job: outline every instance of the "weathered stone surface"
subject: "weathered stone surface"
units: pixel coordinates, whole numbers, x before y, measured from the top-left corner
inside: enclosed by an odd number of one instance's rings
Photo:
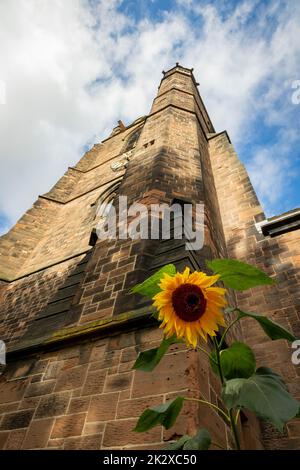
[[[54,425],[51,436],[52,439],[58,438],[82,435],[81,434],[83,428],[86,415],[85,413],[78,413],[80,414],[69,415],[57,418]]]
[[[25,397],[32,397],[44,395],[51,393],[54,389],[55,383],[54,381],[46,381],[48,382],[36,383],[32,383],[28,386],[26,390]]]
[[[23,411],[12,412],[14,413],[9,413],[4,415],[0,425],[0,430],[8,430],[22,428],[26,428],[29,424],[33,415],[34,410],[21,410]]]
[[[9,436],[9,432],[0,432],[0,450],[3,450],[7,441]]]
[[[27,430],[28,429],[18,429],[10,432],[9,436],[6,443],[5,450],[18,450],[22,448],[22,446]]]
[[[25,380],[19,380],[8,382],[4,382],[3,379],[0,383],[0,403],[16,402],[22,398],[28,382]]]
[[[53,424],[53,419],[44,419],[36,420],[32,421],[27,433],[23,446],[24,449],[38,449],[45,448],[47,444]]]
[[[114,374],[112,375],[107,377],[105,385],[105,392],[109,392],[123,390],[127,389],[131,387],[131,384],[133,375],[132,371],[127,373],[118,374]]]
[[[55,387],[55,391],[71,390],[79,387],[83,385],[85,378],[87,370],[87,366],[78,366],[61,372],[58,379]]]
[[[189,373],[193,365],[191,360],[189,354],[183,353],[173,354],[165,356],[163,361],[155,368],[153,372],[145,373],[141,371],[136,371],[134,377],[132,395],[133,398],[150,396],[165,393],[188,388],[191,383],[189,383]]]
[[[65,440],[64,449],[67,450],[96,450],[100,449],[102,440],[102,436],[101,434],[97,434],[95,435],[70,438],[69,438]]]
[[[119,397],[119,393],[118,392],[114,393],[109,393],[103,394],[93,397],[92,397],[87,419],[88,422],[99,421],[105,421],[110,420],[115,418],[117,405]]]
[[[137,421],[133,419],[128,419],[130,420],[125,420],[109,422],[107,424],[104,436],[103,446],[108,448],[116,446],[123,446],[137,444],[142,444],[155,442],[159,442],[161,439],[161,430],[159,426],[154,428],[146,433],[136,433],[132,431]]]
[[[102,392],[106,376],[106,371],[97,371],[93,372],[89,372],[87,375],[85,383],[83,388],[82,393],[83,396],[88,395],[93,395]]]
[[[57,416],[65,414],[70,398],[71,394],[67,392],[58,393],[49,395],[41,398],[40,402],[35,415],[35,419]]]
[[[91,398],[88,396],[86,397],[78,397],[71,399],[68,409],[68,414],[73,414],[81,412],[84,412],[88,410]]]
[[[117,412],[117,418],[122,418],[120,419],[126,418],[139,417],[145,409],[153,406],[157,406],[164,403],[164,395],[159,395],[154,397],[143,398],[131,399],[119,401]]]

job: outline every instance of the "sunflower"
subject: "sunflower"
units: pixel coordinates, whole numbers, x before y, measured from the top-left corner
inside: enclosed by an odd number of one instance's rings
[[[215,336],[219,325],[225,326],[222,309],[227,303],[225,299],[225,289],[218,287],[210,287],[219,279],[219,275],[209,276],[202,272],[196,272],[190,273],[190,269],[186,267],[183,273],[176,273],[173,277],[165,273],[159,283],[161,291],[153,297],[154,302],[153,305],[158,309],[159,313],[158,318],[161,322],[160,328],[164,328],[164,332],[167,338],[175,334],[179,338],[184,338],[188,346],[196,347],[200,336],[207,342],[207,335],[211,336]]]

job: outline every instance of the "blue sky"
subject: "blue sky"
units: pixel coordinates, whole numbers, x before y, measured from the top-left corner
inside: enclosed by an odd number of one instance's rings
[[[184,66],[193,67],[196,78],[200,83],[199,89],[217,131],[227,129],[242,161],[244,162],[267,215],[270,216],[300,206],[299,176],[300,170],[299,130],[300,120],[300,105],[292,102],[293,82],[300,79],[300,44],[299,40],[300,4],[292,0],[257,1],[144,0],[137,1],[129,0],[47,0],[37,9],[36,0],[3,0],[0,5],[0,92],[5,87],[5,104],[0,104],[0,233],[6,232],[32,204],[39,194],[46,192],[68,168],[79,159],[86,148],[106,137],[119,118],[128,124],[137,117],[148,113],[163,71],[171,67],[178,61]]]

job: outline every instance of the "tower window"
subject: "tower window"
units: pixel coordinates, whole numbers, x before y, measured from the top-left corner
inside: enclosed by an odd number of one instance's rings
[[[140,127],[134,131],[129,137],[126,143],[125,149],[124,152],[128,152],[128,151],[133,149],[136,145],[141,133],[142,129],[142,127]]]

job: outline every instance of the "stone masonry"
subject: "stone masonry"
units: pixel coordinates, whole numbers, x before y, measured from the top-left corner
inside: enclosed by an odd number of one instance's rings
[[[232,444],[227,427],[220,415],[202,405],[187,402],[176,424],[168,432],[157,426],[143,435],[132,432],[137,418],[146,407],[164,402],[180,394],[208,399],[220,405],[220,387],[217,379],[210,371],[205,355],[188,350],[182,345],[173,345],[153,373],[133,371],[132,366],[139,352],[157,346],[162,336],[152,317],[150,304],[139,296],[130,294],[130,288],[167,263],[173,262],[178,268],[205,269],[205,260],[214,257],[238,258],[257,265],[278,281],[274,286],[254,289],[238,295],[229,292],[231,301],[246,309],[266,314],[291,330],[300,338],[300,247],[300,235],[297,211],[267,222],[246,171],[237,156],[226,132],[216,133],[201,98],[192,70],[177,65],[164,74],[149,114],[126,126],[120,121],[109,136],[86,153],[75,167],[70,168],[49,192],[41,196],[12,229],[0,239],[0,336],[8,347],[8,364],[0,379],[0,449],[162,449],[171,441],[186,433],[194,434],[200,426],[209,428],[215,441],[229,449]],[[118,195],[127,195],[129,204],[140,202],[148,206],[154,203],[204,203],[205,233],[204,247],[198,251],[186,251],[185,240],[99,240],[94,233],[99,203],[113,199]],[[258,364],[267,364],[283,375],[293,395],[300,400],[300,366],[292,366],[290,345],[283,341],[270,342],[255,324],[244,321],[244,328],[235,329],[234,337],[248,340],[255,350]],[[254,449],[271,448],[300,449],[300,421],[294,420],[281,436],[270,427],[261,424],[250,414],[242,414],[241,425],[244,447]]]

